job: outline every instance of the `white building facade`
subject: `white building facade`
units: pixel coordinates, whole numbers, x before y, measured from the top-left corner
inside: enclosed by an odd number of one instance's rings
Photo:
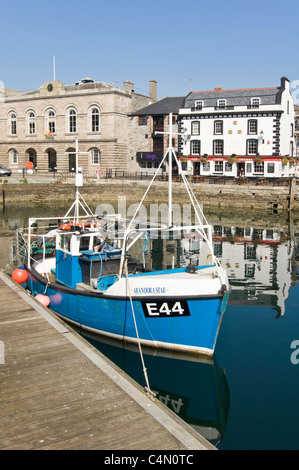
[[[230,90],[223,90],[218,88],[213,91],[199,92],[191,92],[185,99],[184,106],[179,112],[180,132],[184,132],[184,137],[180,141],[179,152],[182,169],[185,173],[194,175],[238,177],[238,176],[271,178],[292,176],[295,172],[296,164],[294,125],[295,116],[293,99],[290,90],[290,84],[288,78],[282,77],[280,87]]]

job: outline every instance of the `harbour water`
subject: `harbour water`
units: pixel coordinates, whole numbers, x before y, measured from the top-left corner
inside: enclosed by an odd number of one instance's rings
[[[155,392],[158,398],[221,450],[232,449],[299,449],[299,430],[297,425],[299,416],[298,394],[299,390],[299,289],[297,265],[299,257],[299,225],[283,216],[272,214],[260,221],[259,214],[241,217],[222,213],[221,217],[216,214],[206,214],[214,227],[214,238],[215,252],[228,272],[232,290],[219,335],[214,360],[210,361],[143,350],[150,388]],[[28,216],[32,216],[32,207],[8,208],[0,215],[0,264],[2,268],[8,265],[15,253],[14,240],[14,231],[17,226],[23,226]],[[145,380],[139,352],[121,344],[99,343],[89,336],[90,341],[128,374],[144,386]],[[65,212],[65,208],[49,207],[52,216]],[[39,216],[45,215],[45,208],[41,208],[33,214]],[[15,265],[11,263],[8,269],[14,269]]]

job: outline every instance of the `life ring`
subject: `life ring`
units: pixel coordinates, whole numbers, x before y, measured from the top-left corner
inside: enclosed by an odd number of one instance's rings
[[[67,223],[62,225],[58,228],[61,230],[70,230],[70,229],[73,224],[71,223]]]
[[[29,161],[26,163],[27,169],[33,169],[33,162],[32,161]]]
[[[79,224],[72,223],[68,223],[64,224],[59,227],[60,230],[64,230],[68,231],[72,228],[71,227],[77,228],[75,227],[84,228],[89,228],[91,226],[90,222],[85,222],[81,223],[77,223]]]

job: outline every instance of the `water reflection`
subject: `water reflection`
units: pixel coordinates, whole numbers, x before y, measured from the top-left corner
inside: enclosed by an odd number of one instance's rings
[[[232,290],[220,333],[216,358],[210,363],[175,357],[166,357],[144,351],[150,386],[157,394],[158,398],[207,438],[216,444],[220,439],[222,448],[229,447],[251,448],[262,447],[267,437],[269,442],[279,438],[280,442],[287,436],[286,448],[289,444],[290,433],[289,424],[294,422],[293,434],[297,437],[296,422],[292,417],[298,415],[296,380],[298,376],[298,369],[289,361],[291,340],[298,339],[298,290],[293,288],[299,275],[299,222],[281,217],[260,220],[258,214],[250,219],[245,216],[206,214],[213,225],[213,242],[216,255],[227,270]],[[23,207],[18,209],[7,208],[4,214],[0,214],[0,264],[3,269],[16,253],[14,230],[27,225],[27,217],[32,216],[32,207]],[[141,385],[145,384],[139,353],[123,347],[102,343],[99,349]],[[171,265],[175,256],[175,263],[184,263],[185,244],[190,240],[183,240],[178,251],[170,243],[167,247],[157,240],[151,261],[155,266],[162,262],[166,265]],[[201,245],[193,240],[192,253],[195,263],[201,254]],[[260,445],[255,442],[257,422],[261,423],[260,436],[266,428],[268,436],[263,435]],[[50,206],[49,215],[63,215],[67,208]],[[45,208],[34,209],[34,216],[43,216],[48,212]],[[277,322],[272,320],[283,316],[285,320]],[[163,258],[159,253],[158,244],[162,249]],[[279,410],[277,402],[282,402]]]
[[[216,356],[213,360],[186,355],[143,348],[142,351],[150,387],[160,401],[212,443],[216,444],[224,438],[229,412],[229,387],[224,373],[219,366]],[[142,386],[146,385],[141,362],[140,354],[137,347],[125,345],[109,340],[100,340],[84,333],[83,336],[101,352]]]

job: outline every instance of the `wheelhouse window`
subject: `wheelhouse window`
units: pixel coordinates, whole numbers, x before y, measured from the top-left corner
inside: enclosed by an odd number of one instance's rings
[[[35,114],[32,112],[30,112],[28,116],[28,130],[29,134],[35,134],[36,130],[35,121]]]
[[[200,141],[194,140],[195,141],[191,141],[191,154],[194,155],[200,155]]]
[[[91,114],[91,131],[94,132],[99,132],[100,128],[100,114],[98,109],[97,108],[93,108]]]
[[[56,130],[56,119],[54,111],[49,111],[48,116],[48,132],[51,134],[55,134]]]
[[[17,118],[15,113],[12,113],[10,116],[10,134],[12,135],[16,135],[17,133]]]
[[[91,154],[91,161],[92,165],[99,165],[100,163],[100,157],[101,155],[99,149],[95,148],[96,149],[92,149]]]
[[[248,134],[257,134],[258,132],[258,121],[255,119],[251,120],[249,120],[248,123]]]
[[[223,133],[223,121],[219,120],[214,122],[214,134],[217,135],[222,135]]]
[[[258,140],[256,139],[251,139],[247,141],[247,154],[250,155],[256,155],[258,152]]]
[[[73,108],[69,113],[69,131],[70,133],[74,133],[77,132],[77,114],[75,110]]]
[[[213,145],[213,151],[214,155],[223,155],[224,151],[224,144],[223,140],[214,140]]]
[[[191,126],[191,134],[194,135],[200,135],[200,122],[198,121],[192,121]]]

